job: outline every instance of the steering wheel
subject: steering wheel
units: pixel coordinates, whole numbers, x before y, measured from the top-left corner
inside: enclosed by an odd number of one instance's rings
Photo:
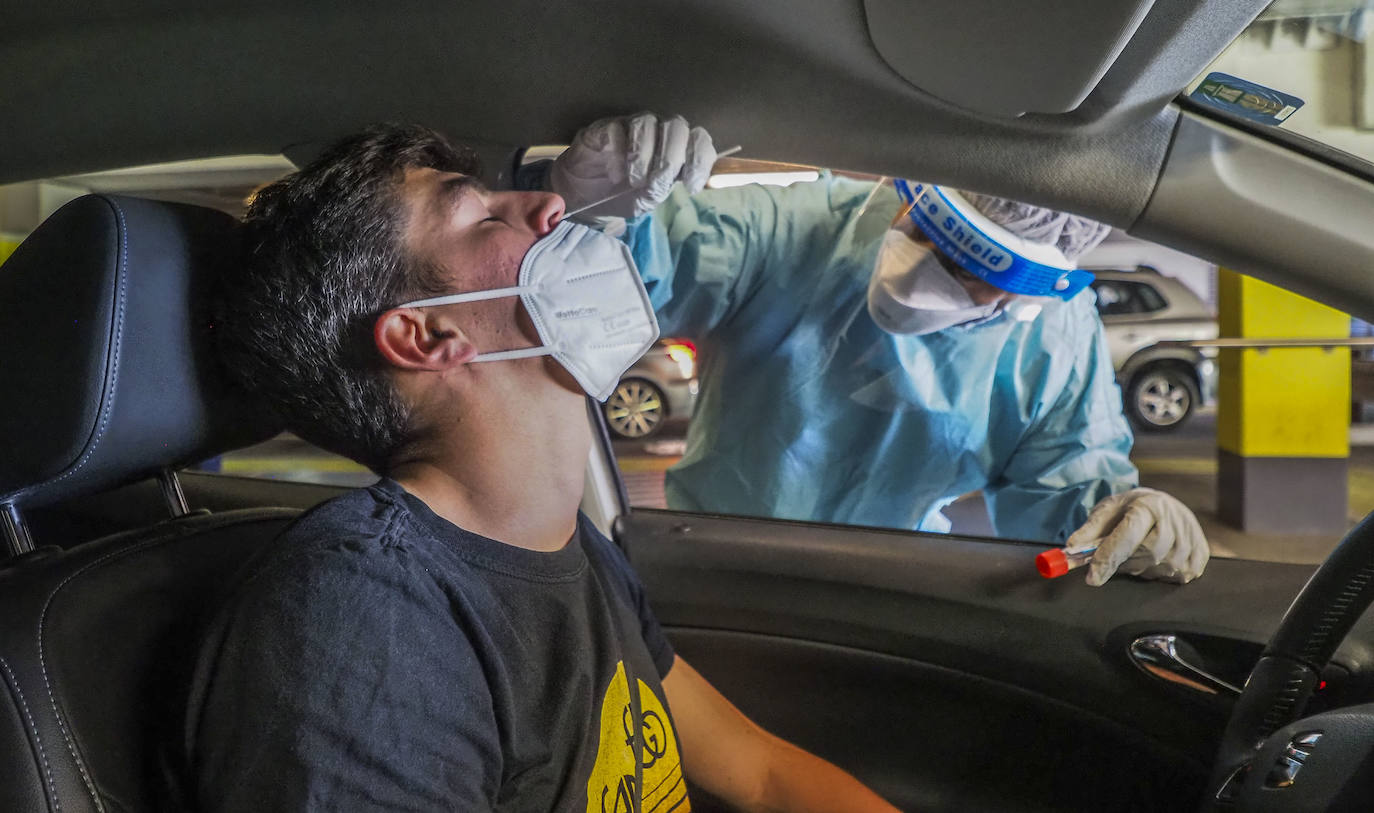
[[[1374,516],[1373,512],[1351,530],[1311,578],[1288,609],[1244,687],[1227,724],[1202,809],[1207,812],[1312,811],[1371,810],[1374,800],[1374,703],[1349,707],[1299,718],[1317,686],[1322,671],[1359,617],[1374,601]]]

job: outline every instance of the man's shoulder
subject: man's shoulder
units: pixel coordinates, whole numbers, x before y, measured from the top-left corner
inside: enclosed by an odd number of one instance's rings
[[[267,553],[265,560],[281,560],[334,549],[345,550],[364,555],[401,539],[404,522],[403,509],[377,492],[374,486],[352,490],[317,505],[303,513],[280,534]]]
[[[372,487],[343,494],[303,514],[240,573],[226,593],[206,641],[207,652],[217,652],[225,648],[255,651],[288,645],[298,649],[352,647],[370,636],[387,639],[398,626],[436,636],[458,636],[449,599],[457,577],[417,530],[404,505],[396,504]]]
[[[398,539],[406,520],[406,508],[379,483],[363,488],[353,489],[315,506],[303,514],[283,532],[281,540],[289,540],[300,545],[346,539],[383,541]]]
[[[404,505],[376,486],[349,491],[314,507],[300,516],[278,536],[244,572],[240,591],[280,590],[285,583],[297,587],[305,582],[375,579],[404,566],[407,553],[420,539]]]

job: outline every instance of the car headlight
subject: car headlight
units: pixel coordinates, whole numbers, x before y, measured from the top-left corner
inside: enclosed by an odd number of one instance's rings
[[[670,359],[677,363],[681,376],[685,379],[690,379],[694,377],[696,352],[695,347],[685,342],[674,342],[667,345],[666,352]]]

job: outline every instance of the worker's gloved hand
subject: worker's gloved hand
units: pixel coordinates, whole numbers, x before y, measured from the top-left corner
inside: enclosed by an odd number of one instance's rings
[[[555,160],[548,176],[548,187],[563,198],[568,212],[615,195],[620,195],[581,214],[579,218],[636,217],[651,211],[666,199],[675,182],[682,181],[690,193],[696,193],[704,187],[717,157],[710,135],[700,127],[690,128],[683,117],[661,119],[650,112],[632,116],[602,119],[586,127],[577,134],[571,146]]]
[[[1103,499],[1094,507],[1085,523],[1069,537],[1065,547],[1065,553],[1096,547],[1086,580],[1089,585],[1100,586],[1117,572],[1144,578],[1186,583],[1201,575],[1210,557],[1209,547],[1196,517],[1185,505],[1167,493],[1148,488],[1138,488]]]

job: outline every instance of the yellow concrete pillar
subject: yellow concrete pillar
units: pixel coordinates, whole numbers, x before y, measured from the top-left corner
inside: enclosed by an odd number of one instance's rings
[[[1222,520],[1246,531],[1275,533],[1345,531],[1350,403],[1350,352],[1348,347],[1231,348],[1221,350],[1218,389],[1218,510]],[[1350,321],[1346,314],[1267,283],[1226,269],[1218,270],[1219,330],[1224,338],[1283,339],[1347,339]]]

